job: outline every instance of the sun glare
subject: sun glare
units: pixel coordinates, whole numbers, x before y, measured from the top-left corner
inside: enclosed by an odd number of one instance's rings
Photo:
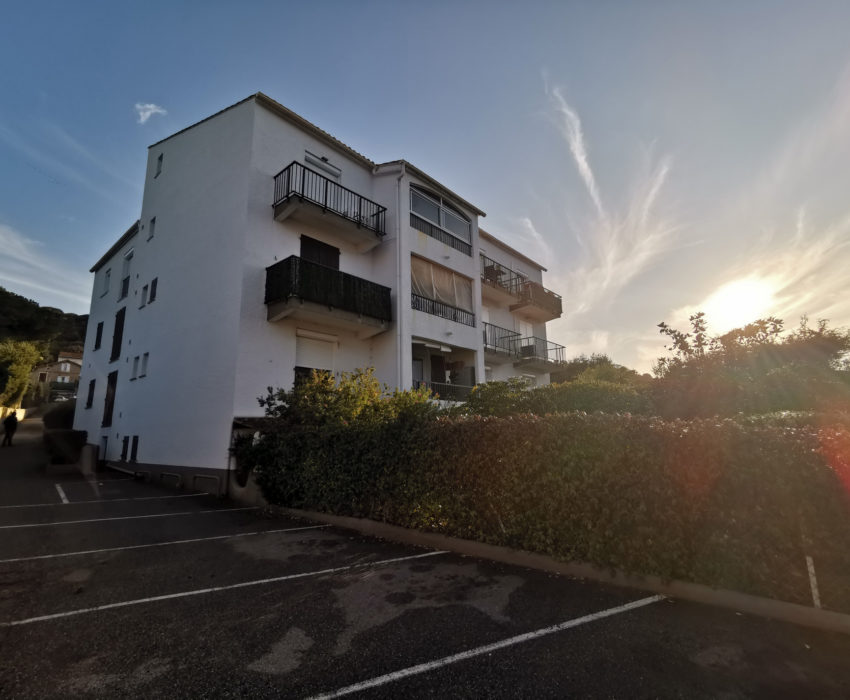
[[[751,277],[731,281],[721,286],[708,298],[702,307],[711,330],[716,333],[724,333],[734,328],[741,327],[755,320],[770,315],[775,302],[774,298],[775,286],[769,279]]]

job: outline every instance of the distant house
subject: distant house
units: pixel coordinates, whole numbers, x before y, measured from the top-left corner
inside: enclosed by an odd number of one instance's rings
[[[30,387],[36,389],[40,395],[47,397],[58,394],[63,395],[71,395],[76,393],[82,366],[82,352],[60,351],[56,361],[39,365],[30,374]]]

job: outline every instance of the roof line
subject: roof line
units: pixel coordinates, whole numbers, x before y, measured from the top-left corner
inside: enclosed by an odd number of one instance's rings
[[[541,271],[546,272],[547,268],[544,267],[494,236],[479,227],[479,235],[487,239],[505,251],[540,269]]]
[[[90,272],[97,272],[121,247],[138,233],[139,229],[140,220],[136,220],[128,229],[93,266],[90,270]]]
[[[393,165],[403,165],[417,176],[439,191],[460,203],[474,212],[478,215],[484,217],[486,213],[467,200],[460,196],[416,166],[408,161],[403,159],[385,162],[378,165],[377,168]]]

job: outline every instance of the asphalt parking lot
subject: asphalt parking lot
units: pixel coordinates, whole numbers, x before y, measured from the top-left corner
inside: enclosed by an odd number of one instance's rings
[[[850,697],[850,636],[829,633],[620,588],[364,537],[342,529],[274,516],[199,493],[180,492],[139,482],[113,471],[90,482],[78,475],[46,476],[40,446],[40,422],[24,421],[13,447],[0,452],[0,698],[313,698],[317,697],[410,698],[560,698],[565,697],[640,698],[845,698]]]

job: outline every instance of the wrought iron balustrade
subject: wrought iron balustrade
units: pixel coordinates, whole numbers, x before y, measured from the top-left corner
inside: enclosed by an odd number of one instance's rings
[[[274,198],[273,207],[295,198],[305,200],[346,219],[381,236],[385,235],[386,208],[367,198],[341,185],[296,161],[294,161],[274,177]]]
[[[265,296],[265,303],[270,304],[295,298],[385,321],[392,321],[390,288],[295,256],[291,256],[267,268]]]
[[[502,289],[515,296],[519,296],[521,291],[522,285],[527,281],[524,277],[499,263],[482,254],[480,256],[481,276],[482,282],[490,286]]]
[[[520,333],[485,322],[484,321],[483,326],[484,349],[488,351],[499,352],[507,354],[516,354],[516,342],[521,338]]]
[[[411,296],[411,307],[415,310],[434,315],[466,325],[475,327],[475,314],[472,312],[412,293]]]
[[[440,241],[465,254],[471,256],[472,254],[472,247],[469,242],[464,241],[412,212],[410,214],[410,224],[412,228]]]

